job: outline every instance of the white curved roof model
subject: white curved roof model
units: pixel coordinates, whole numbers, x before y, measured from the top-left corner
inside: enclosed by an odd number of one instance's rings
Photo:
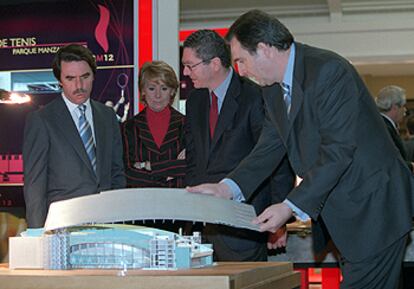
[[[50,230],[91,223],[106,223],[139,220],[183,220],[221,224],[258,231],[258,226],[251,223],[256,214],[253,206],[234,201],[201,194],[188,193],[184,189],[152,188],[144,188],[140,189],[127,189],[113,190],[57,202],[51,204],[49,210],[45,225],[45,230]]]

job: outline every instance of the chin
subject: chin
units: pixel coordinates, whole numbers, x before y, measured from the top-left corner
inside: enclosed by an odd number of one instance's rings
[[[155,112],[159,112],[163,110],[163,108],[157,107],[150,107],[151,110]]]
[[[262,85],[262,84],[258,79],[253,76],[248,76],[248,77],[250,80],[258,85]]]
[[[203,88],[203,86],[201,86],[199,82],[195,81],[193,81],[193,87],[199,89],[199,88]]]
[[[259,85],[263,87],[266,86],[270,86],[274,83],[271,83],[271,82],[267,80],[262,79],[259,81]]]
[[[82,104],[88,99],[84,98],[76,98],[74,102],[73,100],[72,102],[78,105]]]

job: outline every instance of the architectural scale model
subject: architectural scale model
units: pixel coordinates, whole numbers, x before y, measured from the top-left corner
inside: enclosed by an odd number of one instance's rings
[[[68,227],[92,223],[97,224],[141,220],[179,220],[221,224],[258,231],[259,227],[251,223],[256,215],[253,205],[251,205],[206,195],[189,193],[184,189],[156,188],[133,188],[113,190],[51,203],[45,225],[47,231]]]
[[[197,232],[192,236],[182,236],[171,232],[142,226],[122,225],[90,225],[63,229],[52,232],[46,232],[42,229],[30,229],[23,233],[21,237],[10,237],[10,269],[45,269],[58,270],[88,268],[115,268],[124,270],[133,269],[169,270],[195,268],[212,265],[212,258],[213,250],[209,244],[201,244],[201,237]]]
[[[212,265],[213,250],[209,244],[201,244],[201,236],[197,233],[192,236],[185,236],[162,230],[140,226],[124,225],[114,225],[115,222],[155,220],[184,220],[196,222],[224,224],[245,229],[258,230],[258,226],[250,223],[256,215],[253,206],[210,196],[189,193],[182,189],[161,189],[148,188],[144,189],[129,189],[113,190],[57,202],[51,204],[44,229],[29,229],[20,236],[10,238],[9,251],[9,266],[13,269],[23,268],[54,269],[100,268],[139,269],[185,269]]]

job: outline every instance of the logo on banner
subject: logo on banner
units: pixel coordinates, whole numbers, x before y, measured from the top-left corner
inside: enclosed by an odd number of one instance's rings
[[[110,14],[109,10],[105,7],[101,5],[98,5],[99,9],[100,16],[99,21],[95,29],[95,37],[98,43],[104,51],[106,54],[108,51],[109,47],[107,33],[109,25],[110,15]]]
[[[102,54],[96,54],[96,61],[99,62],[112,62],[116,59],[114,59],[114,54],[110,53],[108,53],[109,47],[108,35],[108,30],[110,19],[110,11],[105,6],[99,5],[98,4],[99,9],[99,13],[100,17],[97,25],[95,29],[95,38],[97,42],[103,50],[106,53]]]

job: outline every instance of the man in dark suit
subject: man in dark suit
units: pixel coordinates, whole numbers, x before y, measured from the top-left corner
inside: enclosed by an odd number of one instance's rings
[[[376,98],[375,97],[376,104],[380,112],[390,136],[396,147],[405,161],[410,170],[413,171],[413,164],[410,160],[407,155],[406,149],[402,140],[399,133],[398,125],[404,117],[406,112],[406,106],[405,108],[406,101],[405,90],[398,86],[393,85],[389,85],[381,89]]]
[[[193,33],[185,40],[182,61],[184,68],[183,73],[191,78],[196,89],[191,92],[186,104],[186,157],[188,169],[186,176],[186,184],[195,185],[207,182],[218,182],[237,166],[242,159],[249,154],[256,143],[262,129],[264,114],[261,92],[258,86],[243,78],[239,77],[231,67],[230,49],[222,37],[212,30],[200,30]],[[220,261],[260,261],[267,260],[267,252],[266,248],[267,234],[262,234],[247,230],[241,230],[222,225],[207,224],[203,230],[203,236],[213,245],[215,260]],[[286,158],[276,171],[278,180],[271,196],[268,179],[245,201],[252,204],[259,213],[272,203],[281,202],[293,186],[294,177]]]
[[[275,231],[290,218],[294,211],[297,216],[309,215],[313,222],[312,226],[315,250],[323,249],[330,237],[342,255],[341,267],[344,278],[341,288],[397,288],[407,235],[410,230],[413,204],[413,182],[411,174],[387,133],[374,101],[355,69],[347,60],[332,52],[295,42],[287,28],[275,18],[261,11],[253,10],[239,17],[230,29],[227,38],[230,42],[233,60],[238,64],[240,74],[253,77],[264,87],[264,101],[268,116],[258,143],[251,153],[227,178],[241,190],[246,198],[280,161],[286,152],[294,171],[304,180],[291,191],[284,202],[269,207],[254,220],[262,230]],[[237,193],[224,182],[217,184],[206,184],[191,188],[189,190],[228,198]]]
[[[123,174],[122,145],[119,126],[113,110],[100,103],[90,99],[96,68],[96,64],[92,53],[83,46],[73,44],[61,48],[57,53],[53,62],[53,72],[62,88],[62,95],[41,109],[29,115],[25,125],[23,152],[24,164],[24,192],[26,207],[26,219],[29,228],[43,227],[50,203],[84,195],[98,193],[105,190],[121,188],[125,187],[125,179]]]

